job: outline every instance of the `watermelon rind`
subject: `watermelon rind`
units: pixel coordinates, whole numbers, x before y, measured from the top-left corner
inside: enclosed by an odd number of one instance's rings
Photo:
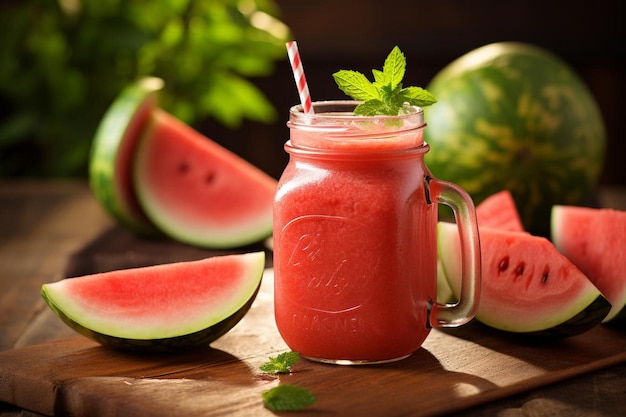
[[[438,99],[437,103],[424,109],[424,115],[428,125],[423,137],[431,149],[424,159],[433,175],[458,184],[471,195],[476,204],[502,189],[508,189],[514,197],[525,229],[533,234],[549,237],[551,206],[555,204],[584,204],[597,186],[604,162],[606,143],[606,130],[600,109],[585,83],[566,62],[548,50],[521,42],[497,42],[472,50],[444,67],[426,87]]]
[[[246,315],[253,303],[258,292],[258,287],[246,304],[245,304],[230,316],[220,321],[219,323],[196,332],[178,336],[164,338],[146,339],[121,338],[92,330],[79,324],[54,305],[51,301],[47,300],[49,306],[62,321],[78,333],[108,348],[119,350],[139,352],[164,353],[173,353],[207,346],[228,332]]]
[[[576,315],[562,323],[553,327],[543,330],[525,333],[530,336],[545,337],[569,337],[581,334],[595,327],[604,320],[611,308],[609,301],[604,296],[599,295],[594,301]]]
[[[124,88],[106,111],[97,129],[93,140],[89,164],[89,181],[91,189],[96,198],[113,219],[126,228],[140,235],[153,235],[159,233],[145,215],[138,202],[132,186],[132,166],[136,144],[152,110],[157,107],[158,95],[164,84],[162,79],[155,77],[144,77]]]
[[[228,249],[246,246],[260,241],[272,235],[272,207],[277,181],[244,159],[162,110],[154,110],[138,146],[133,172],[133,178],[139,201],[144,211],[154,224],[164,233],[175,240],[191,245],[216,249]]]
[[[626,307],[619,310],[616,314],[609,316],[607,314],[607,319],[606,319],[602,322],[607,325],[616,327],[622,329],[626,328]]]
[[[532,335],[572,336],[583,333],[601,323],[612,307],[596,287],[568,260],[558,252],[547,239],[522,232],[515,232],[479,227],[483,265],[482,289],[476,319],[482,323],[502,331]],[[452,223],[438,222],[438,253],[455,297],[459,297],[461,266],[461,250],[456,226]],[[501,266],[490,263],[499,259],[488,252],[492,246],[489,241],[498,243],[498,250],[510,254],[510,268],[515,267],[523,261],[525,270],[530,275],[521,275],[523,281],[513,282],[505,289],[501,288],[500,292],[489,290],[495,277],[492,270]],[[544,270],[546,259],[553,261],[550,277],[558,277],[562,267],[567,274],[567,281],[554,282],[554,278],[548,278],[544,283],[540,274]],[[534,254],[532,259],[516,258],[516,252],[520,247],[531,248]],[[553,287],[544,291],[541,286],[552,283]],[[531,276],[538,280],[532,281]]]
[[[63,280],[42,286],[41,294],[52,311],[66,324],[79,333],[107,347],[122,350],[153,352],[172,352],[209,345],[229,331],[245,316],[255,299],[261,284],[265,263],[265,253],[261,251],[241,254],[218,256],[197,261],[191,261],[116,271]],[[132,297],[145,297],[154,313],[154,317],[142,310],[140,314],[136,305],[120,305],[114,302],[110,304],[105,300],[90,304],[87,299],[81,299],[81,290],[87,285],[87,280],[100,280],[99,284],[106,291],[106,286],[118,286],[125,280],[125,291],[135,293]],[[199,293],[202,289],[190,288],[184,277],[168,278],[168,274],[180,275],[181,271],[195,279],[200,275],[202,282],[218,279],[221,286],[229,286],[231,282],[237,283],[236,288],[226,292],[227,298],[215,301],[221,294],[209,294],[205,291],[201,297],[192,296],[190,300],[176,300],[177,290],[188,286],[183,291]],[[160,298],[155,300],[146,289],[153,285],[159,285],[160,279],[165,279],[170,286]]]

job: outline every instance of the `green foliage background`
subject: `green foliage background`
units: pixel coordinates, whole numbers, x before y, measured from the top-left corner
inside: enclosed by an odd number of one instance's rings
[[[290,38],[289,28],[280,21],[278,6],[270,0],[23,0],[0,5],[0,161],[0,177],[17,176],[84,176],[93,135],[100,119],[112,101],[126,84],[140,76],[153,75],[165,79],[165,89],[161,97],[161,106],[190,125],[210,116],[233,129],[246,119],[269,123],[276,115],[272,104],[255,86],[251,78],[271,75],[276,62],[286,56],[284,44]]]

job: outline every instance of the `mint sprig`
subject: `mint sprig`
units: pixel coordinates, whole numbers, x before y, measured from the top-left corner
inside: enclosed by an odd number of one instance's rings
[[[269,357],[269,361],[265,363],[260,366],[260,370],[266,373],[276,374],[279,373],[290,373],[293,365],[299,361],[300,357],[299,353],[295,352],[285,352],[281,353],[275,357]]]
[[[262,397],[265,407],[273,411],[298,411],[311,405],[316,402],[316,398],[309,390],[298,385],[290,384],[282,384],[262,393]]]
[[[386,115],[395,116],[400,114],[406,102],[412,106],[426,107],[433,104],[437,101],[431,93],[421,87],[411,87],[403,88],[402,82],[406,69],[406,59],[404,54],[400,51],[399,47],[395,46],[385,60],[382,71],[376,69],[372,70],[374,82],[369,81],[366,76],[357,71],[341,70],[333,74],[334,79],[340,89],[347,95],[358,101],[364,101],[354,109],[354,114],[365,116]]]

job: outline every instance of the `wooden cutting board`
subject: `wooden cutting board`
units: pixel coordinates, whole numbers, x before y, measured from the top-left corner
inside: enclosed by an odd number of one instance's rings
[[[602,325],[582,335],[562,340],[532,340],[500,333],[476,324],[444,331],[434,330],[420,350],[406,360],[387,365],[352,367],[324,365],[302,360],[295,366],[292,374],[276,377],[260,373],[259,367],[268,357],[287,350],[274,325],[272,299],[273,273],[269,268],[265,274],[262,288],[249,314],[230,332],[210,347],[177,355],[132,354],[108,350],[80,336],[53,341],[0,353],[0,400],[46,415],[81,416],[142,416],[151,417],[183,415],[222,416],[261,416],[274,414],[263,407],[261,393],[279,384],[288,383],[299,384],[311,390],[319,401],[298,415],[422,416],[456,411],[626,361],[626,333]]]

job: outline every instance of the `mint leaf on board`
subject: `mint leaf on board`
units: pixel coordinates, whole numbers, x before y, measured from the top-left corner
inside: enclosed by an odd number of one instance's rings
[[[401,110],[405,103],[413,106],[424,107],[436,103],[436,98],[428,91],[419,87],[411,87],[403,88],[402,82],[406,69],[406,58],[396,45],[385,60],[382,71],[376,69],[372,70],[374,82],[370,82],[365,75],[357,71],[341,70],[333,74],[336,83],[343,92],[354,99],[363,102],[355,108],[354,114],[364,116],[387,115],[394,116],[400,114]]]
[[[261,371],[268,373],[274,374],[281,373],[290,373],[293,365],[299,361],[300,357],[299,353],[295,352],[285,352],[280,354],[275,357],[270,357],[269,361],[260,366]]]
[[[262,393],[262,397],[265,407],[273,411],[298,411],[315,403],[316,397],[307,389],[297,385],[291,384],[282,384]]]

